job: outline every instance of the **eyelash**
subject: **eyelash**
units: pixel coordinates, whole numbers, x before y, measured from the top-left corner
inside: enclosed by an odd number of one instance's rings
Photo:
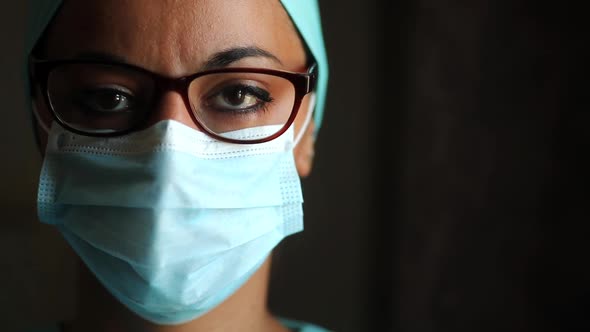
[[[204,99],[209,99],[217,97],[221,95],[225,92],[225,89],[231,88],[236,89],[240,89],[247,94],[254,96],[257,99],[261,101],[261,102],[252,107],[243,109],[236,109],[222,112],[238,114],[246,114],[258,111],[262,108],[263,112],[268,110],[268,105],[275,100],[270,96],[268,92],[260,88],[253,86],[241,84],[237,84],[232,86],[228,86],[218,90]]]

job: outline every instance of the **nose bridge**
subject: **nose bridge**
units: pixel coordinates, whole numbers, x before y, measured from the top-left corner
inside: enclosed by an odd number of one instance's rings
[[[148,127],[160,121],[167,120],[174,120],[199,131],[199,128],[195,121],[187,99],[184,96],[186,88],[184,80],[169,80],[160,86],[159,92],[156,100],[153,106],[154,108],[148,121]]]

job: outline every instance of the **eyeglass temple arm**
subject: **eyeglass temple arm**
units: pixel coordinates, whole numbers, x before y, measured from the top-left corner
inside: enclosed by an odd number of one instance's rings
[[[317,81],[317,65],[315,62],[309,69],[307,75],[307,86],[306,93],[309,93],[315,90]]]

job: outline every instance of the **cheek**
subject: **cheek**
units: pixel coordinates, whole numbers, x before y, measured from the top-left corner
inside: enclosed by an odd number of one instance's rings
[[[305,178],[310,174],[313,162],[314,152],[314,139],[313,135],[314,129],[314,122],[311,118],[306,128],[303,128],[306,117],[311,110],[311,99],[309,94],[303,101],[295,122],[295,133],[296,137],[303,129],[304,131],[297,145],[293,151],[297,170],[300,177]]]

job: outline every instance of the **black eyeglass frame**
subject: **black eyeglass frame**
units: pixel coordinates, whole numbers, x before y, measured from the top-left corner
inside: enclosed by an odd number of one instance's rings
[[[151,77],[154,81],[156,89],[154,96],[156,100],[166,91],[176,91],[181,95],[187,109],[191,110],[190,115],[197,126],[210,136],[221,141],[239,144],[254,144],[268,142],[280,136],[291,126],[297,116],[303,97],[316,89],[317,77],[317,67],[315,63],[310,66],[307,73],[303,73],[263,68],[235,67],[206,70],[182,77],[174,78],[161,75],[141,67],[130,64],[113,61],[104,61],[88,59],[54,60],[39,59],[31,56],[29,60],[29,73],[31,81],[31,98],[36,94],[33,85],[37,84],[40,88],[46,105],[55,121],[68,130],[81,135],[99,137],[112,137],[121,136],[138,130],[144,126],[153,112],[153,108],[146,111],[143,120],[127,129],[110,133],[100,133],[83,131],[70,126],[62,120],[54,109],[49,97],[48,82],[50,73],[56,68],[63,65],[80,64],[91,64],[112,66],[139,72]],[[291,82],[295,90],[295,100],[288,120],[278,132],[268,137],[248,141],[224,137],[212,131],[199,121],[194,112],[189,100],[188,91],[190,84],[197,78],[211,74],[218,74],[221,73],[248,73],[272,75],[283,78]]]

